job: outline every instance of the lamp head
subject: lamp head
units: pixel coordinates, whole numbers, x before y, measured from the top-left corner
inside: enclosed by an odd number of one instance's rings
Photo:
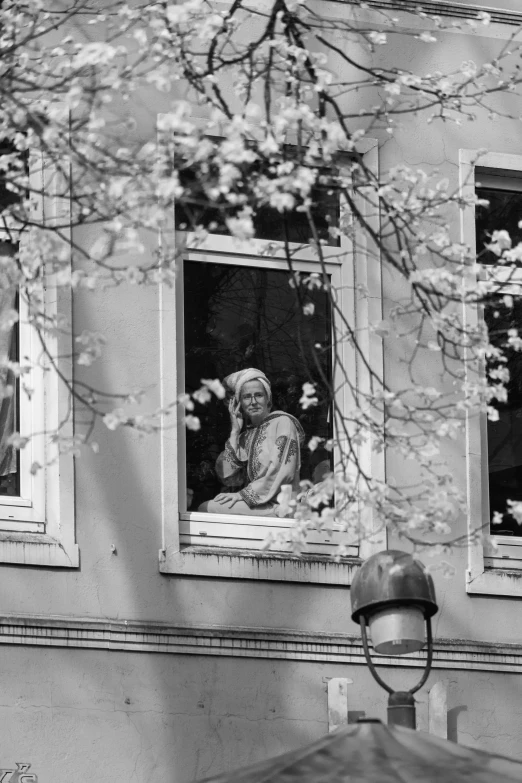
[[[359,624],[361,615],[369,626],[374,650],[378,653],[388,655],[399,655],[422,649],[425,643],[425,620],[437,612],[433,580],[421,562],[413,558],[410,554],[396,550],[387,550],[374,555],[364,562],[354,579],[351,588],[352,619]]]

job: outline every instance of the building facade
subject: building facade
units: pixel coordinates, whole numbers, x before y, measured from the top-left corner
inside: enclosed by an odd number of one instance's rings
[[[350,621],[350,583],[362,559],[381,549],[404,546],[381,532],[337,562],[330,557],[336,540],[318,535],[304,558],[261,548],[267,531],[278,534],[287,522],[276,518],[262,525],[249,518],[209,520],[192,499],[209,477],[196,449],[190,458],[190,434],[166,421],[162,432],[143,439],[123,428],[98,432],[99,454],[63,455],[43,473],[32,476],[30,466],[38,457],[39,442],[17,471],[24,488],[3,494],[0,540],[1,715],[4,728],[0,764],[3,771],[26,763],[39,780],[144,780],[183,783],[294,749],[328,732],[339,704],[350,722],[364,716],[385,719],[386,699],[365,665],[358,627]],[[435,651],[433,672],[418,697],[418,725],[468,745],[520,758],[522,645],[519,617],[522,605],[522,537],[508,526],[498,535],[499,549],[493,553],[476,540],[445,555],[455,573],[449,578],[434,571],[439,612],[434,619]],[[220,235],[187,257],[183,275],[173,288],[115,288],[58,302],[49,295],[48,309],[72,310],[76,334],[88,329],[111,335],[102,360],[90,369],[100,387],[153,387],[158,406],[185,385],[185,357],[198,347],[201,334],[220,333],[221,345],[250,338],[248,318],[217,316],[213,325],[201,319],[192,333],[191,313],[204,309],[203,284],[222,285],[221,311],[232,312],[232,294],[248,311],[248,281],[259,272],[264,243],[273,239],[259,239],[259,255],[241,252]],[[413,115],[390,140],[375,133],[359,150],[377,173],[399,163],[437,170],[456,187],[485,189],[514,204],[522,191],[521,121],[507,118],[511,96],[500,94],[497,121],[476,120],[461,126],[420,123]],[[458,69],[463,61],[485,58],[511,38],[522,22],[518,0],[502,0],[483,10],[491,14],[491,25],[443,31],[436,51],[398,37],[382,56],[403,67]],[[491,497],[505,486],[495,473],[516,468],[516,444],[493,461],[496,434],[477,418],[469,421],[466,439],[455,440],[445,457],[468,495],[468,516],[460,520],[459,535],[487,523]],[[365,288],[365,297],[347,293],[343,306],[357,312],[359,329],[367,331],[370,360],[396,381],[404,371],[389,344],[368,327],[383,318],[394,302],[396,282],[377,263],[367,264],[351,253],[346,267],[331,261],[330,275]],[[37,401],[27,413],[42,431],[59,421],[66,402],[55,379],[44,374],[34,380]],[[382,660],[383,674],[398,690],[413,686],[423,666],[422,654]],[[446,20],[474,20],[481,9],[474,3],[425,0],[425,10]],[[423,29],[423,19],[409,13],[417,3],[384,1],[368,4],[399,16],[405,30]],[[285,301],[276,299],[283,262],[275,254],[263,268],[270,301],[286,311]],[[372,474],[392,476],[400,468],[370,448],[361,457]],[[451,231],[469,243],[475,242],[476,215],[468,209]],[[300,270],[314,272],[314,257],[305,253],[296,260]],[[348,354],[361,384],[367,383],[364,368]],[[331,2],[331,15],[349,13],[348,4]],[[318,339],[328,320],[326,313],[311,339]],[[506,422],[516,441],[516,413]],[[225,288],[232,269],[239,288]],[[88,228],[78,232],[78,241],[91,241]],[[31,513],[18,500],[30,493]],[[477,166],[477,150],[486,150]]]

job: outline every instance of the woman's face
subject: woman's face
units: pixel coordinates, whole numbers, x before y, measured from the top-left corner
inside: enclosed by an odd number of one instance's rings
[[[244,384],[240,393],[240,404],[243,414],[247,416],[254,425],[261,423],[269,413],[269,406],[267,394],[263,385],[260,381],[253,380]]]

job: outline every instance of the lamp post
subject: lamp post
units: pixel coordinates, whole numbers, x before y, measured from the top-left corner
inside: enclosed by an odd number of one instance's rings
[[[433,581],[423,564],[407,553],[396,550],[387,550],[374,555],[364,562],[354,579],[351,588],[352,619],[360,625],[365,658],[374,680],[389,693],[388,706],[388,724],[416,729],[414,693],[422,687],[427,679],[431,668],[433,649],[431,626],[431,618],[437,611]],[[394,691],[378,674],[370,654],[367,633],[368,626],[375,652],[384,655],[401,655],[420,650],[427,644],[427,656],[425,670],[418,684],[407,691]]]
[[[363,564],[352,584],[352,618],[361,624],[363,643],[367,662],[378,683],[389,692],[388,721],[391,726],[386,728],[379,720],[369,719],[342,727],[305,747],[248,767],[206,779],[200,783],[336,783],[398,783],[408,781],[467,783],[513,783],[522,781],[522,762],[473,748],[467,748],[422,732],[408,732],[395,726],[415,727],[415,709],[413,695],[426,681],[431,666],[432,644],[430,619],[437,611],[433,583],[423,565],[404,552],[390,550],[375,555]],[[386,655],[402,654],[421,649],[425,644],[424,623],[427,627],[428,655],[426,669],[419,684],[407,692],[394,692],[377,674],[368,649],[367,628],[369,624],[375,650]]]

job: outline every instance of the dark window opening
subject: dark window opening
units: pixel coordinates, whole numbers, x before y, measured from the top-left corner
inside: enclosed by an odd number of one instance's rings
[[[522,501],[522,353],[507,345],[508,331],[515,328],[522,335],[522,297],[513,297],[513,307],[506,306],[501,292],[491,296],[485,304],[484,315],[491,343],[502,349],[507,363],[488,362],[487,372],[491,372],[498,367],[507,367],[511,378],[507,384],[508,398],[506,402],[492,401],[492,405],[498,412],[498,421],[487,421],[489,493],[490,520],[496,511],[502,515],[502,522],[491,526],[491,534],[496,535],[522,536],[522,528],[506,510],[506,500]],[[514,246],[522,239],[522,230],[517,226],[522,217],[522,192],[489,187],[477,189],[477,195],[489,201],[489,207],[478,207],[476,224],[477,238],[477,252],[480,262],[490,264],[498,263],[498,257],[484,248],[489,241],[493,231],[504,229],[509,232]]]
[[[321,446],[314,451],[308,450],[307,443],[313,435],[326,439],[332,438],[333,432],[329,389],[332,379],[331,306],[327,292],[299,287],[303,297],[299,302],[287,271],[213,263],[184,261],[184,325],[186,390],[191,392],[200,387],[202,378],[222,378],[238,370],[254,367],[265,373],[271,384],[273,398],[272,411],[280,410],[297,418],[305,431],[305,441],[302,446],[300,479],[316,483],[332,469],[332,454]],[[196,406],[195,413],[202,423],[198,431],[187,430],[186,462],[188,506],[192,511],[224,490],[215,468],[216,460],[224,448],[230,433],[230,419],[226,401],[213,398],[209,404]],[[304,411],[299,402],[305,381],[315,383],[319,404]]]

